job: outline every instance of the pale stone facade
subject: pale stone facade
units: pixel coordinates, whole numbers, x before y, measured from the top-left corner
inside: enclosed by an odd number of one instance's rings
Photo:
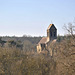
[[[47,37],[43,37],[40,41],[37,46],[37,52],[40,53],[43,51],[49,50],[48,49],[49,43],[56,40],[57,38],[57,30],[55,26],[53,25],[55,24],[50,24],[48,28],[47,29]],[[52,51],[50,50],[51,55],[52,55]]]

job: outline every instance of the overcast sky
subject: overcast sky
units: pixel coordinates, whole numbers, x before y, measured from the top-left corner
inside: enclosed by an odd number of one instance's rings
[[[49,25],[49,24],[54,23],[58,30],[58,34],[63,35],[64,35],[64,30],[62,29],[64,24],[66,24],[70,22],[73,22],[75,15],[75,0],[0,0],[0,36],[7,36],[5,35],[11,36],[15,35],[16,36],[21,36],[25,34],[27,35],[38,36],[46,36],[46,32],[47,28]]]

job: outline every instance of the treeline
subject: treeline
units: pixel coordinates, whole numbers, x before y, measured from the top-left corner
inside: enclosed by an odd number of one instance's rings
[[[41,39],[43,37],[34,37],[28,36],[18,37],[14,36],[12,37],[6,36],[4,37],[0,37],[0,46],[3,47],[15,47],[21,49],[19,50],[32,51],[32,50],[36,51],[36,47],[38,43]],[[65,37],[67,36],[59,36],[58,34],[57,41],[58,42],[60,42],[66,38],[69,38],[71,36]]]
[[[3,37],[0,37],[0,46],[3,47],[8,47],[6,48],[11,47],[15,47],[21,49],[19,50],[32,51],[32,50],[36,51],[36,46],[38,42],[39,42],[42,37],[34,37],[28,36],[18,37],[14,36],[12,37],[7,36]]]

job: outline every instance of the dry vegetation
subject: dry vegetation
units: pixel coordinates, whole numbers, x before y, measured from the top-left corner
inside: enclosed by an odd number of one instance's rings
[[[54,44],[50,44],[55,46],[51,48],[55,51],[54,52],[53,58],[56,63],[58,64],[56,66],[57,70],[56,68],[57,72],[56,71],[57,74],[55,75],[75,75],[75,38],[74,40],[71,36],[69,39],[66,39],[62,41],[59,43],[58,42]]]
[[[32,53],[29,52],[25,53],[22,51],[14,49],[16,48],[10,49],[12,48],[8,49],[4,48],[0,48],[0,75],[50,75],[48,74],[54,75],[54,70],[55,72],[56,66],[55,68],[56,64],[55,61],[49,57],[45,56],[41,54],[37,55],[39,54],[34,53],[30,52]]]
[[[48,54],[48,56],[41,54],[36,54],[38,53],[31,51],[30,53],[29,51],[27,52],[19,49],[13,48],[15,47],[9,48],[5,48],[1,47],[0,50],[0,75],[75,75],[75,38],[74,40],[71,36],[69,39],[65,39],[60,42],[52,43],[50,44],[50,48],[54,50],[54,54],[53,57],[50,57]]]

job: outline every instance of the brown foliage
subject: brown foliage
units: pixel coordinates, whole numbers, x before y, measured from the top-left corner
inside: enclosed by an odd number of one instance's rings
[[[58,43],[59,42],[53,43],[50,44],[50,48],[53,50],[54,54],[53,53],[53,58],[57,64],[56,66],[57,70],[57,72],[56,70],[57,75],[75,75],[75,39],[72,38],[74,37],[70,37],[70,38],[64,40]]]
[[[35,54],[31,52],[27,52],[25,53],[24,51],[18,50],[15,48],[0,48],[0,75],[54,75],[54,72],[56,68],[55,69],[56,63],[55,62],[52,58],[45,56],[41,54],[38,55],[36,52]]]

